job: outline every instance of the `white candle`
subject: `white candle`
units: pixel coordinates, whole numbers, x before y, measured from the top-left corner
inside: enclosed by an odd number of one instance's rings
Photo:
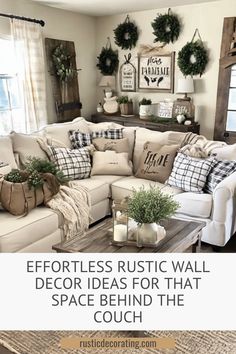
[[[118,224],[114,226],[114,241],[121,242],[123,242],[127,240],[127,226],[122,224]]]

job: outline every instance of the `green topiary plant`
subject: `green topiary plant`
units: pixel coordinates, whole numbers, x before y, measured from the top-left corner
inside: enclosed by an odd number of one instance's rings
[[[150,99],[142,98],[141,102],[140,100],[139,102],[139,106],[144,105],[151,105],[152,104],[152,100]]]
[[[179,207],[179,203],[173,200],[172,196],[165,194],[158,188],[154,187],[150,187],[150,189],[146,191],[143,187],[138,190],[134,190],[132,195],[128,200],[128,216],[133,219],[139,224],[150,223],[158,223],[162,220],[174,215]]]
[[[129,99],[128,96],[122,96],[117,98],[117,102],[120,104],[132,103],[132,99]]]

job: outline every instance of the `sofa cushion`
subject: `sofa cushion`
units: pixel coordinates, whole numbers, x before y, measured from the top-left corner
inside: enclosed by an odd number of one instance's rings
[[[204,193],[200,194],[189,192],[183,192],[185,193],[178,194],[174,196],[174,199],[180,204],[180,208],[178,209],[178,213],[181,213],[190,216],[202,218],[209,218],[211,214],[212,206],[212,195]]]
[[[23,217],[14,216],[9,213],[4,211],[0,211],[0,252],[15,252],[41,239],[55,231],[60,227],[61,220],[57,213],[53,212],[51,209],[44,207],[38,207],[32,210],[29,214]]]
[[[172,170],[173,163],[178,149],[180,145],[161,145],[158,143],[148,142],[144,144],[144,148],[139,162],[139,166],[135,176],[137,177],[155,181],[163,183],[167,180]]]
[[[236,144],[231,144],[233,145],[227,145],[223,147],[213,149],[212,151],[212,155],[217,156],[215,157],[219,160],[236,160]]]
[[[149,141],[150,142],[154,142],[158,143],[162,145],[168,144],[168,132],[164,132],[152,131],[148,129],[144,128],[137,128],[136,133],[135,143],[134,147],[133,160],[134,173],[136,173],[138,168],[140,157],[143,151],[144,144]]]
[[[41,147],[37,140],[38,138],[37,136],[24,134],[17,133],[13,132],[11,136],[13,147],[14,152],[18,154],[20,162],[20,168],[24,168],[28,158],[31,157],[35,157],[48,160],[48,157]]]
[[[50,160],[53,161],[59,170],[62,171],[65,177],[72,180],[88,178],[90,176],[91,168],[90,154],[88,148],[73,149],[63,148],[56,148],[52,146],[48,148],[51,150]]]
[[[85,119],[81,117],[75,119],[71,122],[61,123],[57,123],[49,125],[44,128],[44,132],[45,136],[49,139],[48,143],[50,143],[50,140],[53,139],[62,143],[68,148],[72,147],[71,146],[71,143],[69,137],[69,130],[79,130],[84,133],[89,133],[89,130],[88,125]]]
[[[94,178],[89,178],[81,180],[73,181],[87,188],[90,194],[91,198],[91,204],[94,205],[105,199],[109,198],[110,196],[110,188],[109,184],[101,180]]]
[[[174,195],[182,192],[182,190],[164,185],[158,182],[156,182],[131,176],[129,177],[125,177],[117,181],[113,182],[111,187],[112,193],[112,199],[117,200],[121,200],[126,197],[132,194],[133,189],[138,189],[142,187],[146,189],[149,189],[151,185],[152,186],[158,187],[162,189],[162,191],[168,194],[172,194]]]
[[[0,161],[6,163],[7,163],[11,166],[10,167],[14,169],[17,168],[17,165],[15,161],[13,150],[12,142],[10,137],[8,136],[3,136],[5,137],[0,137]]]
[[[91,172],[91,175],[113,175],[111,174],[117,175],[128,176],[132,174],[132,169],[131,164],[129,161],[128,153],[117,153],[114,151],[110,151],[108,150],[104,152],[100,151],[95,151],[93,155],[93,164]]]
[[[174,162],[173,169],[169,178],[167,182],[170,186],[180,188],[185,191],[192,192],[201,193],[206,183],[207,177],[211,169],[215,163],[215,158],[211,157],[207,159],[203,159],[191,157],[180,152],[179,152]]]

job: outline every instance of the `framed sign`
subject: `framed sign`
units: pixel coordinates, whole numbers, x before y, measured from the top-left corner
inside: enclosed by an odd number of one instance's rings
[[[132,64],[128,61],[129,62],[126,61],[125,63],[121,65],[120,70],[120,90],[122,91],[131,92],[135,92],[136,90],[136,69],[133,64]]]
[[[173,93],[174,83],[174,65],[175,51],[170,54],[162,55],[155,55],[146,57],[142,56],[139,57],[138,72],[138,86],[140,90],[153,90],[161,92],[168,92]]]
[[[173,112],[173,117],[175,117],[179,114],[183,114],[188,118],[194,118],[194,106],[191,101],[180,99],[176,99],[178,100],[174,101]]]
[[[163,101],[158,103],[158,111],[157,113],[158,117],[163,118],[172,118],[173,110],[173,102],[167,102]]]

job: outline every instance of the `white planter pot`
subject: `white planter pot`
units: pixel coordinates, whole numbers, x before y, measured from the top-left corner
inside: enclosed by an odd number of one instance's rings
[[[155,223],[147,223],[141,225],[138,230],[138,244],[147,243],[154,243],[158,242],[166,236],[166,233],[165,228]]]
[[[152,106],[150,105],[140,105],[139,108],[139,115],[141,119],[148,119],[152,114]]]

